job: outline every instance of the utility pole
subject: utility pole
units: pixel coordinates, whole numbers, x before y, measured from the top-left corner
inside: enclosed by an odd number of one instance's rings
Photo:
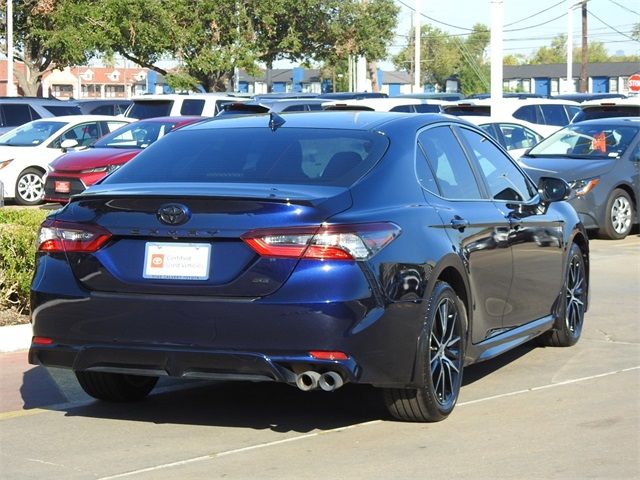
[[[421,35],[420,0],[415,0],[414,21],[414,93],[421,92],[421,62],[420,64],[421,56]]]
[[[587,0],[582,0],[581,10],[582,14],[582,42],[581,61],[580,84],[580,92],[585,94],[588,90],[587,72],[588,52],[587,29]]]
[[[491,0],[491,30],[490,34],[491,50],[491,87],[490,92],[492,102],[500,101],[503,96],[503,4],[503,0]]]
[[[16,96],[16,93],[13,79],[14,75],[13,70],[14,61],[13,56],[13,0],[7,0],[7,41],[7,79],[6,96]]]

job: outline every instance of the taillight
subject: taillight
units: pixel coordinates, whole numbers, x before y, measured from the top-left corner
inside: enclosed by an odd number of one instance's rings
[[[313,227],[299,227],[276,229],[263,229],[250,231],[241,237],[244,241],[261,256],[289,258],[303,258],[323,260],[367,260],[377,253],[399,235],[400,229],[397,225],[390,223],[373,223],[369,224],[331,225],[324,225]]]
[[[82,252],[91,253],[96,251],[104,245],[111,238],[111,233],[104,229],[98,226],[52,220],[46,220],[42,225],[39,232],[37,242],[37,250],[43,252]]]

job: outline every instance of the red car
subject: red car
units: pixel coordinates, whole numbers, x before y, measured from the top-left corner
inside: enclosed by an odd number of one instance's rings
[[[135,156],[145,148],[169,132],[179,127],[206,119],[208,117],[192,116],[179,116],[177,117],[160,117],[143,120],[126,125],[107,135],[98,140],[93,146],[85,150],[66,153],[58,158],[50,164],[45,186],[45,200],[50,202],[67,203],[71,195],[80,193],[115,170]]]

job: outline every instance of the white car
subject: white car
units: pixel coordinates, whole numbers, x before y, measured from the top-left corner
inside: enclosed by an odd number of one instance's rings
[[[586,120],[607,118],[616,117],[636,117],[640,116],[640,97],[621,98],[592,100],[583,102],[580,106],[582,110],[573,118],[572,123],[575,123]]]
[[[126,118],[116,118],[112,116],[82,115],[72,115],[36,120],[25,124],[0,136],[0,188],[5,199],[14,199],[18,205],[35,205],[41,203],[44,197],[44,177],[50,163],[69,149],[86,148],[102,136],[134,120]]]
[[[540,98],[504,98],[497,103],[489,99],[472,99],[449,103],[443,107],[446,113],[462,116],[469,115],[486,115],[497,116],[501,118],[512,118],[538,125],[538,131],[546,137],[570,123],[571,119],[580,111],[580,104],[572,101]]]
[[[212,117],[217,115],[223,108],[225,104],[246,101],[247,99],[235,96],[229,96],[222,93],[205,93],[203,94],[157,94],[134,97],[131,104],[124,114],[125,117],[136,119],[143,119],[168,116],[201,116]]]
[[[508,118],[489,116],[465,116],[464,119],[478,126],[491,136],[506,149],[513,158],[517,160],[523,155],[526,150],[534,146],[546,137],[539,125],[535,124],[507,117]]]
[[[404,97],[395,97],[393,98],[373,98],[355,99],[331,101],[323,104],[323,109],[327,110],[346,109],[354,109],[393,112],[426,113],[441,113],[441,106],[449,103],[441,100],[406,98]]]

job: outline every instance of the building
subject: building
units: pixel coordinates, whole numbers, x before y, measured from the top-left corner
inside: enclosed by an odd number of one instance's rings
[[[567,92],[565,87],[567,70],[566,64],[548,64],[544,65],[529,65],[505,66],[503,70],[504,90],[547,95],[554,95]],[[628,79],[631,75],[640,71],[640,64],[636,62],[609,62],[605,63],[592,63],[587,65],[587,72],[588,82],[587,91],[591,93],[614,93],[629,94]],[[580,63],[574,63],[572,68],[574,85],[571,90],[575,92],[579,91],[579,79],[581,67]]]

